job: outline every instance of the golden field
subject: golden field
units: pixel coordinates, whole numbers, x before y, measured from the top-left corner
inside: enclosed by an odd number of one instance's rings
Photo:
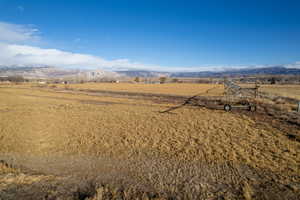
[[[203,93],[206,95],[222,95],[224,89],[222,84],[200,84],[184,83],[180,84],[176,83],[158,84],[154,84],[132,83],[86,83],[82,84],[71,84],[66,87],[73,89],[78,89],[98,91],[98,90],[111,91],[125,92],[142,93],[165,94],[173,95],[192,96],[199,93]],[[59,88],[63,88],[66,86],[62,84],[55,84]],[[208,90],[212,90],[207,93],[205,92]]]
[[[173,95],[192,96],[198,94],[208,96],[222,96],[224,93],[224,88],[222,84],[208,84],[186,83],[182,83],[180,84],[176,83],[158,84],[126,83],[86,83],[82,84],[71,84],[66,87],[73,89],[83,90],[100,91],[108,91],[125,92],[142,93],[165,94]],[[298,99],[300,100],[300,85],[277,85],[260,85],[259,91],[262,92],[280,96]],[[242,84],[241,87],[254,87],[254,84]],[[65,88],[66,86],[62,84],[55,84],[56,87],[61,88]]]
[[[292,98],[300,100],[300,85],[261,85],[260,89],[258,89],[262,92],[270,93],[271,94],[286,97]]]
[[[169,113],[158,113],[174,104],[154,102],[149,99],[134,99],[129,97],[101,96],[33,87],[26,85],[13,86],[3,85],[0,90],[0,159],[13,165],[0,167],[0,199],[13,199],[12,192],[22,197],[28,192],[37,191],[37,195],[45,195],[67,199],[75,199],[73,188],[86,191],[78,185],[80,181],[90,179],[93,183],[94,199],[106,198],[105,194],[111,193],[111,197],[120,195],[129,199],[140,195],[137,191],[143,191],[142,198],[164,199],[170,198],[199,199],[289,199],[299,195],[298,185],[300,178],[300,143],[287,137],[282,131],[265,122],[257,120],[249,115],[241,113],[233,113],[203,108],[195,108],[187,106]],[[215,85],[185,84],[146,85],[138,84],[76,84],[68,87],[79,89],[118,91],[181,95],[193,95],[215,87]],[[217,95],[222,93],[222,86],[217,86],[212,94]],[[35,172],[27,174],[22,171],[23,167]],[[112,188],[123,188],[121,195]],[[293,132],[299,134],[299,129],[294,128]]]

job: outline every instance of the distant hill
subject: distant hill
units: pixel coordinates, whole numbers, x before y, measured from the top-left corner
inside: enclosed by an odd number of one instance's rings
[[[223,71],[221,72],[213,72],[209,71],[201,72],[181,72],[173,73],[172,72],[171,77],[221,77],[228,76],[232,77],[236,76],[240,76],[261,75],[300,75],[300,69],[294,68],[287,68],[280,66],[276,66],[274,67],[254,68],[240,69]]]
[[[158,77],[165,76],[169,76],[172,74],[169,72],[164,72],[152,71],[140,70],[134,71],[131,70],[127,71],[115,71],[119,74],[124,75],[130,77]]]
[[[99,70],[67,69],[48,66],[40,66],[36,67],[28,66],[21,67],[17,66],[0,66],[0,76],[22,76],[25,78],[39,78],[43,79],[50,78],[71,78],[69,77],[83,78],[87,80],[91,80],[105,78],[115,78],[127,76],[128,77],[188,77],[235,77],[240,76],[263,75],[300,75],[300,69],[294,68],[288,68],[281,66],[268,67],[258,68],[253,68],[239,69],[223,71],[215,72],[211,71],[193,72],[161,72],[157,71],[135,70],[110,72],[110,71]]]
[[[163,76],[170,77],[214,77],[235,76],[239,76],[260,75],[300,75],[300,69],[294,68],[286,68],[282,66],[274,66],[274,67],[252,68],[240,69],[230,70],[215,72],[211,71],[193,72],[169,72],[147,71],[144,70],[142,71],[136,70],[138,71],[117,71],[117,73],[127,76],[132,77],[159,77]]]
[[[88,80],[91,80],[99,78],[114,78],[119,77],[122,76],[115,72],[110,72],[102,70],[90,70],[70,69],[66,69],[54,67],[46,66],[37,67],[25,66],[24,67],[12,66],[8,67],[4,66],[0,66],[0,76],[22,76],[25,78],[30,78],[28,79],[36,78],[40,79],[53,78],[71,78],[73,77],[80,78]]]

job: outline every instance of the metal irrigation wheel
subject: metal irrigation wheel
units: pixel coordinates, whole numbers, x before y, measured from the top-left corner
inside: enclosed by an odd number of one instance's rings
[[[230,104],[225,104],[224,106],[224,110],[228,112],[229,110],[230,112],[232,108]]]

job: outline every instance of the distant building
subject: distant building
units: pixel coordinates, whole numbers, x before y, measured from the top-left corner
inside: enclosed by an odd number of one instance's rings
[[[104,71],[100,70],[93,70],[95,71],[86,72],[86,76],[87,80],[93,80],[98,79],[104,77],[105,73]]]
[[[9,77],[7,76],[0,76],[0,80],[1,82],[8,81],[9,81]]]

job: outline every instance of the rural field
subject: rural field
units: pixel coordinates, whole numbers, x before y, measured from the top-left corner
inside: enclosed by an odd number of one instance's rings
[[[299,100],[300,100],[300,86],[298,85],[262,85],[262,88],[261,86],[260,91],[268,93],[275,95],[277,95],[285,97],[293,98]]]
[[[273,117],[260,112],[237,111],[229,112],[202,107],[188,106],[166,113],[160,112],[177,105],[174,96],[191,96],[198,94],[205,96],[219,96],[223,94],[223,86],[212,84],[166,84],[88,83],[87,84],[51,85],[47,87],[38,87],[34,84],[0,85],[0,199],[30,199],[34,193],[36,199],[206,199],[300,199],[300,145],[299,141],[300,131],[299,126]],[[285,96],[299,98],[299,86],[287,86],[293,90],[288,90],[282,86],[262,86],[263,91]]]
[[[140,84],[124,83],[120,84],[104,83],[87,83],[83,84],[72,84],[67,86],[71,89],[83,90],[100,91],[111,91],[124,92],[143,93],[164,94],[175,95],[192,96],[196,94],[202,93],[206,96],[219,96],[224,94],[224,88],[222,84],[202,84],[192,83],[180,84],[176,83],[162,84],[157,84],[153,86],[153,84]],[[259,90],[260,92],[264,92],[273,95],[292,98],[300,100],[300,85],[273,85],[261,84]],[[254,87],[254,84],[242,84],[242,87]],[[59,88],[65,88],[65,85],[61,84],[54,85]]]
[[[214,96],[222,95],[224,91],[223,85],[221,84],[182,84],[173,83],[165,84],[145,84],[135,83],[137,84],[127,83],[116,84],[108,83],[87,83],[83,84],[71,84],[66,87],[73,89],[81,90],[102,91],[128,92],[133,93],[143,93],[162,94],[175,95],[192,96],[199,93],[203,93],[205,95],[216,95]],[[65,88],[65,85],[61,84],[55,85],[59,88]]]

